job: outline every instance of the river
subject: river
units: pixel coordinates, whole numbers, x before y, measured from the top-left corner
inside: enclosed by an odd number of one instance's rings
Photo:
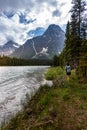
[[[44,77],[44,73],[48,67],[49,66],[18,66],[16,67],[0,67],[0,124],[1,124],[3,120],[7,120],[10,116],[15,114],[16,113],[20,110],[21,110],[22,106],[22,102],[26,99],[26,95],[28,94],[31,95],[39,88],[40,84],[44,84],[46,81]]]

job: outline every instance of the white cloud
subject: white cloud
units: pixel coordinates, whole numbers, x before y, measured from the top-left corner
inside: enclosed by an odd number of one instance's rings
[[[0,45],[4,44],[5,43],[9,40],[13,40],[18,43],[21,44],[22,44],[29,38],[27,32],[30,30],[34,29],[38,27],[44,27],[45,29],[51,24],[56,24],[62,27],[66,24],[69,18],[69,14],[68,13],[70,9],[71,5],[71,0],[61,0],[63,1],[57,0],[4,0],[6,1],[0,0]],[[27,23],[28,24],[20,23],[20,19],[19,15],[21,15],[21,13],[24,14],[25,17],[27,21]],[[6,13],[5,14],[2,12],[8,12],[6,17]],[[32,22],[28,22],[30,20],[35,20]],[[9,14],[11,13],[12,15]]]
[[[19,44],[23,44],[26,40],[28,36],[27,34],[28,30],[29,30],[28,25],[20,24],[19,20],[19,16],[20,15],[16,14],[10,19],[9,19],[5,17],[1,17],[0,20],[0,29],[1,27],[0,32],[1,36],[0,34],[1,38],[0,36],[0,44],[6,43],[8,40],[13,40],[19,43]]]

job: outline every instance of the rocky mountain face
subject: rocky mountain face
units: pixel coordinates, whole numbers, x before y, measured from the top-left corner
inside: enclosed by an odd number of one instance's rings
[[[12,41],[10,41],[8,42],[2,46],[0,46],[0,55],[2,56],[3,55],[7,56],[11,54],[17,49],[21,46],[20,45]]]
[[[49,26],[47,30],[46,30],[42,36],[38,36],[33,38],[26,41],[25,44],[22,45],[22,46],[15,50],[11,56],[14,57],[28,59],[33,59],[31,58],[40,59],[51,59],[54,55],[58,55],[62,50],[64,46],[64,43],[65,35],[61,28],[57,25],[53,24]]]

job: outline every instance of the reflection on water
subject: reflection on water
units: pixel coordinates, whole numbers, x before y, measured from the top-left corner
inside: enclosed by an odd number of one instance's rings
[[[49,67],[43,66],[27,66],[22,67],[18,66],[20,67],[0,67],[0,124],[3,119],[3,118],[7,118],[8,116],[13,114],[17,112],[17,111],[21,109],[21,101],[25,99],[27,93],[30,94],[35,90],[37,90],[40,85],[41,84],[45,81],[44,76],[44,74],[45,70]]]

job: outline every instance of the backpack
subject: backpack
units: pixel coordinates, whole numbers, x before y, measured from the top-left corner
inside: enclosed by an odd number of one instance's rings
[[[69,65],[68,67],[66,64],[66,72],[69,73],[71,72],[71,66]]]

